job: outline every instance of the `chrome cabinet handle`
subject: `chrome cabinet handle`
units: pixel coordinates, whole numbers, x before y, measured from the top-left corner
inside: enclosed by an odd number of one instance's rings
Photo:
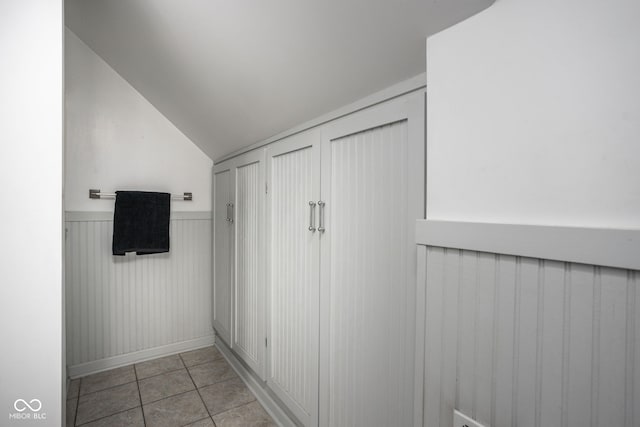
[[[316,228],[314,227],[315,223],[315,209],[316,203],[312,201],[309,201],[310,213],[308,230],[312,232],[316,232]]]
[[[324,223],[324,212],[325,202],[321,201],[318,201],[319,211],[319,222],[318,231],[321,232],[325,232]]]
[[[230,217],[229,212],[230,205],[228,202],[226,205],[226,220],[227,222],[230,221]]]
[[[229,203],[230,213],[231,213],[229,218],[229,222],[232,223],[234,222],[234,205],[233,203]]]

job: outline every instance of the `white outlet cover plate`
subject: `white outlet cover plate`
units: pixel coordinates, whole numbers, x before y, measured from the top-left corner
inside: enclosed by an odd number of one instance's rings
[[[485,427],[485,426],[456,410],[454,410],[453,419],[453,427]]]

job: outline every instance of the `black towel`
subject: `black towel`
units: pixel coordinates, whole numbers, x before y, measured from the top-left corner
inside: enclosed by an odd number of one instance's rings
[[[133,191],[116,191],[116,198],[114,216],[112,249],[113,255],[124,256],[126,252],[135,252],[139,255],[169,252],[169,242],[170,194],[164,193]]]

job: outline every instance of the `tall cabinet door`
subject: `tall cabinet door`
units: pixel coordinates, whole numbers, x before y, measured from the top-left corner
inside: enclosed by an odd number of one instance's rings
[[[322,200],[325,204],[321,217],[325,230],[321,237],[321,369],[320,426],[370,426],[413,425],[415,314],[415,249],[413,223],[424,215],[424,129],[423,92],[365,110],[328,125],[323,131],[322,146]]]
[[[232,345],[231,337],[232,327],[232,305],[233,271],[232,265],[233,257],[233,232],[234,228],[233,215],[234,204],[233,195],[233,181],[232,166],[230,161],[214,166],[213,175],[213,189],[214,193],[213,202],[213,256],[214,260],[213,283],[213,309],[212,320],[213,326],[219,336],[230,346]]]
[[[265,201],[264,150],[250,152],[235,159],[233,169],[235,180],[235,276],[233,317],[234,321],[233,346],[234,350],[259,376],[263,377],[265,345],[265,289],[267,281],[264,272],[264,219]]]
[[[269,253],[268,272],[270,287],[268,343],[268,385],[304,425],[317,425],[318,413],[319,266],[319,233],[317,229],[317,202],[319,198],[319,134],[314,130],[290,138],[273,145],[267,151]]]

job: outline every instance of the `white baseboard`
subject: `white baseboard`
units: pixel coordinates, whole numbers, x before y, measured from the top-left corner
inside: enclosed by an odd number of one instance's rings
[[[68,376],[73,379],[91,374],[156,358],[209,346],[214,344],[214,335],[210,335],[201,338],[175,343],[134,352],[80,364],[68,367]]]
[[[276,401],[270,394],[263,382],[244,366],[236,357],[233,353],[221,339],[216,339],[216,346],[220,351],[236,372],[245,383],[272,418],[279,426],[286,427],[294,427],[297,425],[282,407]]]

